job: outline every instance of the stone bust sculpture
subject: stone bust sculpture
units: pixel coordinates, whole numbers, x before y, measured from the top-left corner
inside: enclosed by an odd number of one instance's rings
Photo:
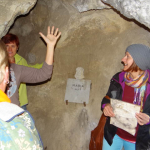
[[[76,70],[75,78],[78,79],[83,79],[84,77],[84,69],[81,67],[77,67]]]

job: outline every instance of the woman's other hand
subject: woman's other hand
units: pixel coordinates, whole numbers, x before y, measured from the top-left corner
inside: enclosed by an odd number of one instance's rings
[[[144,125],[148,123],[149,123],[150,119],[148,115],[144,113],[139,112],[141,113],[136,113],[135,117],[136,117],[138,122],[140,125]]]
[[[113,109],[110,104],[106,104],[103,110],[105,116],[114,117],[115,116],[113,112]]]

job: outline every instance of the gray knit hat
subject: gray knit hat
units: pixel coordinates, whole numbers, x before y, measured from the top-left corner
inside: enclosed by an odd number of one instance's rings
[[[126,50],[126,52],[129,52],[136,64],[141,70],[145,70],[149,69],[150,71],[150,49],[149,47],[142,44],[134,44],[129,46],[128,46]]]

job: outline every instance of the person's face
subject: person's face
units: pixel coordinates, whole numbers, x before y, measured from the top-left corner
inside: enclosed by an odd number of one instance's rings
[[[130,56],[129,52],[126,52],[124,57],[123,57],[121,61],[124,63],[124,67],[123,70],[125,71],[130,68],[130,67],[133,63],[133,59],[131,55]]]
[[[15,55],[17,51],[18,47],[16,44],[17,43],[10,43],[6,44],[6,45],[8,56],[9,58],[13,58]]]

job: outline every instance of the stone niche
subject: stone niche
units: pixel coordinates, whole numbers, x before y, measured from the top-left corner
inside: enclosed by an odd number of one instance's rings
[[[111,77],[117,72],[122,70],[121,60],[125,53],[125,50],[128,45],[135,43],[141,43],[150,46],[149,19],[147,16],[150,12],[148,8],[144,9],[143,3],[140,5],[142,0],[131,0],[136,3],[130,6],[139,5],[139,14],[132,11],[134,7],[130,7],[130,17],[128,13],[128,7],[124,8],[126,1],[124,0],[118,4],[116,0],[103,0],[103,2],[99,0],[78,0],[38,0],[34,7],[28,15],[17,18],[9,31],[19,36],[20,42],[19,54],[23,56],[31,64],[43,62],[45,58],[46,48],[38,33],[40,31],[46,34],[48,25],[58,27],[62,34],[60,39],[57,44],[55,49],[53,74],[51,80],[43,84],[27,87],[29,103],[28,108],[34,119],[44,144],[45,149],[50,150],[88,150],[91,131],[96,127],[102,112],[100,111],[102,97],[104,97],[108,89]],[[84,108],[83,104],[70,103],[67,106],[64,100],[67,81],[68,78],[74,78],[75,70],[79,66],[84,69],[85,80],[91,80],[92,84],[92,87],[90,91],[89,103]],[[145,0],[145,7],[149,5],[149,1]],[[6,31],[0,35],[5,35]]]

